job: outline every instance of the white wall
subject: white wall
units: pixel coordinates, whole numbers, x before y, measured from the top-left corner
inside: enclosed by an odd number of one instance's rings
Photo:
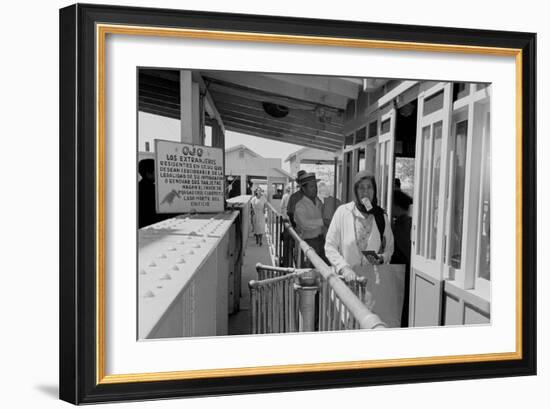
[[[2,202],[3,222],[2,274],[4,279],[0,300],[2,314],[1,379],[3,408],[32,407],[49,408],[69,406],[56,400],[58,376],[58,128],[58,9],[69,1],[45,1],[7,2],[3,9],[5,18],[0,26],[3,50],[1,108],[5,155],[2,165],[7,181]],[[549,208],[549,183],[544,183],[545,175],[550,174],[549,147],[549,121],[544,113],[550,112],[548,80],[542,74],[550,72],[548,12],[543,9],[543,2],[527,0],[516,2],[465,0],[459,2],[423,1],[361,2],[350,0],[334,2],[300,2],[293,0],[280,0],[276,2],[260,2],[249,0],[217,1],[130,1],[88,0],[89,3],[136,5],[278,15],[400,23],[528,31],[538,31],[539,114],[538,135],[539,209]],[[538,307],[539,377],[529,377],[362,388],[165,401],[153,403],[117,404],[109,407],[138,408],[204,408],[313,407],[334,408],[342,405],[372,407],[472,408],[477,407],[522,407],[528,402],[547,401],[550,364],[548,357],[548,338],[550,297],[543,298],[542,288],[549,288],[548,272],[550,263],[539,256]],[[550,215],[539,212],[539,255],[550,245],[547,232],[550,228]],[[532,407],[543,407],[545,403],[534,403]]]

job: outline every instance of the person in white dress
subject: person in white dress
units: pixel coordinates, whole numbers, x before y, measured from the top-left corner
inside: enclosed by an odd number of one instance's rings
[[[266,202],[267,204],[266,198],[262,195],[262,191],[259,187],[255,190],[255,194],[251,201],[251,209],[253,224],[253,232],[255,236],[256,242],[257,245],[262,246],[263,235],[266,229],[265,214]]]

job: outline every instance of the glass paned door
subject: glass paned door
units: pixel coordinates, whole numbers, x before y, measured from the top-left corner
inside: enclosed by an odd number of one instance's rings
[[[444,228],[445,180],[444,176],[447,165],[447,150],[451,101],[450,84],[441,83],[424,92],[419,95],[416,149],[416,158],[413,209],[413,226],[411,256],[411,266],[437,279],[441,279],[442,275],[443,241]]]
[[[491,276],[490,271],[490,191],[491,169],[490,123],[490,115],[488,111],[485,120],[485,129],[483,135],[483,154],[482,159],[483,163],[482,167],[481,188],[481,205],[479,229],[478,263],[477,272],[477,277],[486,280],[490,280]]]
[[[452,118],[451,131],[448,147],[447,196],[444,260],[445,278],[454,279],[456,275],[463,267],[463,243],[465,239],[464,235],[465,195],[467,167],[468,133],[469,126],[468,113],[468,106],[454,113]]]

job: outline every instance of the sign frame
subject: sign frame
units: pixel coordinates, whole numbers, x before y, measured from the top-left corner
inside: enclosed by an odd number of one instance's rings
[[[223,175],[221,180],[222,184],[222,193],[220,202],[221,207],[209,211],[197,209],[190,205],[188,209],[175,209],[175,211],[161,211],[160,206],[162,203],[159,198],[160,178],[161,166],[160,168],[159,154],[160,144],[175,144],[182,145],[182,153],[185,154],[183,150],[187,147],[192,147],[194,152],[197,151],[197,156],[201,156],[208,151],[217,151],[220,156],[219,160],[221,161],[222,174],[226,174],[225,173],[224,164],[224,152],[222,148],[212,147],[196,144],[158,139],[155,139],[155,200],[156,212],[160,214],[170,213],[168,214],[177,213],[215,213],[224,211],[225,207],[224,179]],[[177,193],[173,193],[178,197]],[[172,200],[176,200],[173,196]]]

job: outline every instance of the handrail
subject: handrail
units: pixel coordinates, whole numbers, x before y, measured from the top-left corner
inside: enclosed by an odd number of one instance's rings
[[[261,284],[261,285],[265,285],[274,284],[281,281],[287,280],[294,277],[297,278],[305,273],[307,271],[302,271],[300,272],[296,271],[296,272],[291,273],[277,277],[269,278],[261,280],[250,280],[249,282],[249,286],[254,288]]]
[[[284,221],[284,226],[303,251],[305,256],[310,260],[314,267],[322,276],[332,288],[335,293],[345,306],[352,314],[358,323],[360,328],[365,329],[373,329],[382,327],[386,327],[382,320],[361,302],[342,280],[338,277],[333,268],[327,265],[317,254],[314,249],[307,244],[297,233],[288,221]],[[278,211],[268,202],[267,205],[273,212],[282,217]]]
[[[310,268],[298,269],[291,267],[270,266],[265,266],[260,263],[256,263],[256,268],[260,267],[267,267],[273,271],[289,273],[298,272],[302,273],[311,270]]]

